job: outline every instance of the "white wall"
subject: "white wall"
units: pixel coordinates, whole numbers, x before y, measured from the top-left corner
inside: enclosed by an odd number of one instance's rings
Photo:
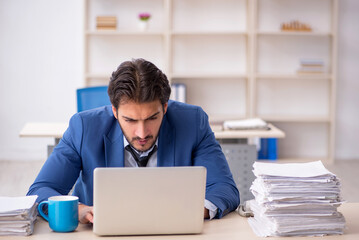
[[[83,36],[83,1],[77,0],[0,0],[0,160],[37,160],[46,158],[46,144],[53,143],[53,139],[19,138],[18,133],[26,122],[35,121],[47,121],[62,122],[67,121],[72,114],[76,112],[76,102],[75,89],[82,86]],[[357,30],[359,1],[355,0],[340,0],[339,19],[339,44],[338,75],[336,145],[336,159],[359,159],[358,143],[356,139],[359,133],[359,34]]]
[[[359,145],[358,141],[359,131],[359,30],[358,24],[359,22],[359,0],[339,0],[339,26],[338,31],[339,37],[338,42],[338,50],[339,54],[338,59],[338,72],[337,95],[337,107],[336,118],[337,122],[336,129],[336,159],[348,160],[353,159],[359,160]]]
[[[50,121],[59,122],[68,121],[69,117],[76,111],[76,100],[75,89],[82,84],[82,41],[83,17],[82,12],[83,2],[70,0],[0,0],[0,129],[0,160],[46,159],[46,144],[53,143],[53,139],[18,138],[19,132],[26,122],[35,121]]]

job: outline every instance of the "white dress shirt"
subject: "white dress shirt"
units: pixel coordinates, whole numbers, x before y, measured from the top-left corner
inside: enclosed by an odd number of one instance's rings
[[[125,167],[138,167],[138,165],[136,161],[130,153],[129,151],[125,150],[124,151],[124,163]],[[209,200],[205,199],[205,203],[204,204],[205,208],[209,210],[210,219],[212,219],[216,216],[218,208],[211,202]],[[157,151],[152,154],[152,155],[148,161],[146,167],[157,167]],[[158,143],[158,139],[157,139],[154,146],[153,146],[148,150],[145,152],[139,152],[135,149],[132,150],[136,151],[140,156],[140,157],[147,156],[151,151],[156,144],[157,147]],[[123,136],[124,142],[124,148],[129,145],[128,140],[124,137]]]

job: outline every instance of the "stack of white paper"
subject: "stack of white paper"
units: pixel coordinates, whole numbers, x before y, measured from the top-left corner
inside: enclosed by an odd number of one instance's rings
[[[244,130],[259,129],[268,130],[269,128],[267,123],[261,119],[259,118],[250,118],[252,119],[234,120],[228,120],[223,122],[224,129],[229,130]]]
[[[28,196],[24,197],[0,197],[0,235],[28,235],[32,234],[33,230],[34,222],[36,221],[37,211],[37,206],[36,202],[37,196]]]
[[[293,163],[285,164],[265,163],[255,162],[253,171],[256,178],[250,189],[255,197],[255,199],[249,202],[249,206],[255,216],[248,219],[250,225],[255,233],[259,236],[318,236],[334,234],[343,234],[343,230],[345,226],[345,220],[342,214],[336,210],[342,202],[340,194],[340,182],[338,178],[324,167],[321,161],[306,163]]]

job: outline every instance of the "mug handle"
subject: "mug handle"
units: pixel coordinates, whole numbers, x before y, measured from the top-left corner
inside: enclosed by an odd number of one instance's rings
[[[38,211],[43,218],[47,221],[49,221],[49,219],[48,215],[44,213],[42,209],[44,204],[48,204],[50,202],[46,201],[41,202],[38,206]]]

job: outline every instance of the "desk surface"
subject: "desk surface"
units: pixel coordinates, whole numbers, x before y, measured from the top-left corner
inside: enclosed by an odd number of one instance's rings
[[[29,122],[31,123],[26,123],[22,130],[20,132],[20,137],[47,137],[62,138],[63,134],[69,125],[66,123],[56,123],[36,122]]]
[[[256,137],[265,138],[283,138],[285,137],[285,133],[281,130],[271,124],[269,124],[270,129],[268,130],[218,130],[214,129],[215,137],[218,139],[229,139],[248,138]]]
[[[61,138],[66,129],[67,129],[68,125],[67,123],[63,123],[29,122],[31,123],[26,123],[20,133],[20,137],[48,137]],[[215,137],[218,139],[228,139],[249,138],[253,137],[268,138],[285,138],[285,133],[279,129],[272,125],[270,125],[270,130],[220,130],[214,129]]]
[[[240,240],[253,239],[265,239],[255,235],[249,225],[246,218],[239,216],[237,212],[233,212],[219,220],[204,221],[204,226],[203,233],[196,235],[176,235],[154,236],[141,236],[107,237],[97,237],[92,231],[92,226],[80,224],[76,231],[71,233],[58,233],[52,232],[45,221],[40,218],[39,219],[35,226],[34,234],[25,238],[30,240],[67,239],[87,239],[129,239],[133,240],[142,239],[171,239],[204,240],[208,239],[213,240],[232,240],[236,239]],[[359,239],[359,203],[346,203],[338,209],[345,215],[347,228],[344,235],[338,235],[319,237],[288,237],[266,238],[269,239],[276,239],[281,240],[285,239],[294,240],[325,240],[329,239],[336,240],[355,240]],[[0,237],[0,239],[25,239],[24,237],[10,236]]]

